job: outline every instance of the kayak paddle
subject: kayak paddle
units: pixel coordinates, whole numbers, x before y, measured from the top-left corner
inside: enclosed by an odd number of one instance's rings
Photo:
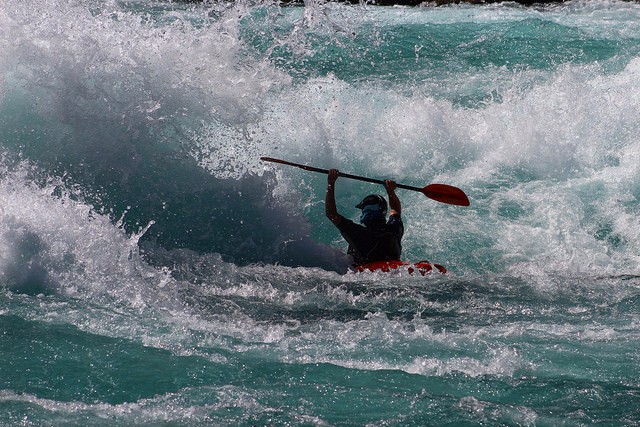
[[[442,203],[463,206],[469,206],[470,202],[464,191],[456,187],[444,184],[431,184],[422,188],[401,184],[397,184],[397,188],[402,188],[423,193],[425,196]],[[329,170],[295,163],[268,157],[261,157],[259,160],[292,166],[300,168],[304,170],[326,174],[328,174]],[[386,181],[339,172],[339,176],[346,178],[384,185]]]

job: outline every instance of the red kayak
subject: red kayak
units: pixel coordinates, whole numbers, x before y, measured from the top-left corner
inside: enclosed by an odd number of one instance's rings
[[[437,264],[433,264],[425,260],[414,263],[396,260],[390,261],[378,261],[357,266],[353,266],[357,272],[371,271],[376,272],[380,271],[385,273],[393,271],[405,271],[411,274],[418,272],[423,276],[432,273],[437,273],[446,274],[447,270],[444,266]]]

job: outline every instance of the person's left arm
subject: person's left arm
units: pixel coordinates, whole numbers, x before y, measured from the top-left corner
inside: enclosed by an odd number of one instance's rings
[[[389,201],[390,210],[389,215],[396,215],[401,216],[401,203],[395,192],[397,185],[395,181],[391,180],[385,180],[385,186],[387,193]]]

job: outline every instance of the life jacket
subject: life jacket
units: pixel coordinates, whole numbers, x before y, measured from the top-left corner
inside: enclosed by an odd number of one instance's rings
[[[399,239],[392,232],[386,231],[377,236],[377,242],[369,252],[361,255],[366,258],[367,262],[394,260],[399,260],[401,255],[402,248]]]

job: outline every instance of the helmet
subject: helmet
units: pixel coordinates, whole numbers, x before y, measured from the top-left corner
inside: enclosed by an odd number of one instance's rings
[[[362,209],[366,206],[371,205],[379,205],[386,214],[387,208],[387,203],[384,197],[380,195],[376,194],[372,194],[365,197],[355,208]]]

